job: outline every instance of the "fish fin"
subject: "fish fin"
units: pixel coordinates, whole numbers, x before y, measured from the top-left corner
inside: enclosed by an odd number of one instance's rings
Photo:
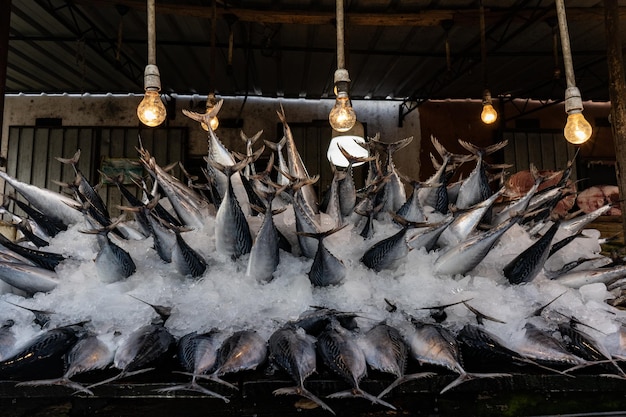
[[[80,149],[78,149],[71,159],[69,158],[55,157],[55,159],[64,164],[70,164],[75,166],[78,163],[81,153]]]
[[[190,383],[172,386],[158,389],[153,391],[164,393],[176,391],[192,391],[199,392],[211,397],[216,398],[222,399],[225,403],[229,403],[230,401],[228,398],[222,395],[203,387],[195,382],[190,382]]]
[[[263,132],[263,129],[261,129],[261,130],[251,137],[246,136],[242,129],[241,131],[240,129],[240,137],[242,140],[242,141],[246,143],[247,143],[249,139],[252,145],[253,144],[259,139]]]
[[[43,380],[37,380],[21,382],[15,385],[18,386],[31,386],[54,385],[66,386],[69,388],[76,390],[76,392],[81,392],[91,396],[94,396],[93,392],[79,383],[72,381],[64,377],[59,378]]]
[[[473,313],[476,315],[476,318],[479,324],[483,324],[483,320],[488,320],[493,322],[505,324],[506,322],[503,321],[492,317],[485,314],[481,312],[467,303],[466,301],[462,301],[462,304],[466,307]]]
[[[340,145],[338,145],[338,148],[342,154],[348,161],[351,164],[353,164],[361,162],[365,162],[375,160],[376,156],[362,157],[356,157],[352,155],[347,151]],[[356,141],[353,141],[357,144],[358,144],[363,147],[361,143]]]
[[[96,383],[90,385],[85,388],[89,389],[112,382],[117,380],[136,375],[151,371],[156,368],[146,368],[142,369],[136,371],[128,372],[123,371],[116,375],[112,377]]]
[[[303,387],[297,386],[292,387],[280,388],[273,391],[274,396],[283,395],[298,395],[308,399],[312,401],[319,406],[335,415],[335,413],[329,406],[316,396],[312,393]]]
[[[327,396],[327,398],[353,398],[357,397],[366,399],[372,402],[389,408],[396,411],[396,407],[390,404],[385,401],[370,394],[357,387],[352,389],[347,390],[334,393]]]
[[[215,375],[196,375],[196,378],[200,379],[204,379],[212,381],[226,386],[239,392],[239,388],[235,385],[222,379]]]
[[[378,395],[379,399],[386,395],[392,390],[398,386],[407,382],[418,379],[426,377],[431,377],[437,374],[433,372],[422,372],[420,373],[416,373],[412,374],[404,375],[398,378],[394,381]]]

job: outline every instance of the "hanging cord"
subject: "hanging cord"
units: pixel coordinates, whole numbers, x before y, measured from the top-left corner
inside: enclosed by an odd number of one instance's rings
[[[213,94],[215,91],[215,83],[216,61],[216,35],[217,15],[216,0],[213,0],[212,4],[211,37],[210,72],[209,91]]]
[[[565,12],[565,8],[563,0],[556,0],[556,5],[558,22],[560,34],[563,57],[563,61],[565,72],[567,87],[575,87],[575,77],[571,52],[568,29]]]
[[[344,40],[344,15],[343,0],[336,0],[336,16],[337,38],[337,69],[345,69]]]
[[[450,19],[446,19],[441,22],[442,27],[445,32],[445,48],[446,62],[447,72],[451,72],[452,68],[451,57],[451,50],[449,38],[450,29],[452,28],[454,21]]]
[[[152,65],[156,65],[156,32],[155,28],[156,12],[155,0],[147,0],[147,14],[148,36],[148,64]]]
[[[554,64],[554,68],[553,75],[554,79],[560,79],[561,75],[561,71],[560,67],[558,49],[558,29],[556,25],[552,25],[553,39],[553,48]]]
[[[487,67],[486,58],[487,60],[486,42],[484,8],[481,0],[480,7],[480,32],[481,54],[482,69],[483,87],[487,89]]]

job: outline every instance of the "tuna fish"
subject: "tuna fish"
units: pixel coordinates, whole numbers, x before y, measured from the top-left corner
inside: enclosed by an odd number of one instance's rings
[[[394,375],[397,379],[378,395],[378,398],[382,398],[394,388],[401,384],[412,380],[435,375],[435,373],[427,372],[405,375],[405,372],[408,360],[408,348],[399,331],[395,328],[386,324],[382,323],[371,328],[363,337],[359,339],[359,344],[363,351],[367,363],[372,369],[387,373]]]
[[[210,375],[201,375],[197,377],[220,383],[238,391],[236,386],[220,378],[221,376],[246,370],[254,370],[266,360],[267,356],[267,342],[257,332],[250,330],[245,330],[236,332],[225,340],[219,348],[217,367]]]
[[[577,289],[585,285],[596,283],[601,283],[608,284],[621,278],[626,277],[626,263],[608,268],[597,268],[589,270],[571,271],[552,278],[553,279],[560,284],[567,287]]]
[[[0,362],[0,377],[6,377],[24,371],[27,367],[40,366],[48,360],[59,359],[63,355],[78,341],[83,329],[81,324],[73,324],[48,330],[36,336],[14,353],[11,357],[7,358]]]
[[[277,179],[276,181],[279,185],[284,186],[288,185],[291,181],[282,173],[289,173],[289,168],[284,158],[282,150],[287,142],[287,137],[284,136],[278,143],[271,142],[266,140],[264,141],[267,146],[276,153],[278,162]]]
[[[493,153],[503,148],[507,145],[508,141],[506,140],[484,148],[479,148],[468,142],[459,140],[459,143],[466,149],[474,154],[477,158],[477,163],[474,169],[462,184],[456,202],[456,206],[461,209],[468,208],[489,198],[492,194],[487,177],[485,169],[485,163],[483,159],[485,156]]]
[[[342,282],[346,274],[346,268],[343,262],[330,252],[323,243],[323,239],[343,229],[345,225],[325,232],[315,234],[301,233],[305,236],[314,238],[319,240],[318,248],[308,275],[309,279],[314,286],[321,286],[336,285]]]
[[[5,359],[9,358],[15,349],[16,337],[13,330],[13,325],[16,323],[12,320],[6,320],[0,327],[0,361],[4,361]]]
[[[206,333],[198,334],[195,332],[190,333],[182,337],[178,343],[178,358],[181,365],[187,371],[183,374],[189,374],[193,377],[190,383],[163,388],[158,390],[159,392],[188,391],[195,391],[216,398],[222,399],[224,402],[229,403],[229,399],[198,384],[197,379],[199,375],[204,375],[215,367],[217,360],[217,353],[219,346],[217,331],[211,331]]]
[[[43,268],[53,271],[65,258],[63,255],[56,253],[36,250],[21,246],[11,241],[0,233],[0,244],[11,251],[26,258],[35,264]]]
[[[367,375],[367,366],[364,353],[358,345],[353,334],[344,328],[334,319],[323,333],[319,336],[317,345],[318,351],[324,362],[331,370],[343,378],[352,388],[348,390],[337,392],[328,396],[328,398],[336,398],[359,397],[366,399],[394,410],[396,409],[394,406],[362,390],[359,386],[360,381]]]
[[[518,284],[532,281],[543,267],[548,256],[551,243],[559,227],[560,222],[556,221],[544,235],[529,247],[517,256],[504,267],[503,272],[505,277],[513,284]]]
[[[442,161],[437,170],[425,183],[425,186],[418,191],[418,195],[422,206],[428,206],[443,214],[448,213],[449,199],[446,185],[450,176],[449,171],[452,167],[451,165],[456,162],[461,160],[460,156],[451,153],[446,150],[435,137],[431,135],[431,141],[436,150],[441,157]],[[431,153],[431,159],[434,159]]]
[[[43,214],[42,212],[28,205],[16,198],[10,195],[6,195],[10,200],[22,210],[37,224],[37,228],[32,228],[35,230],[41,230],[41,233],[37,234],[44,239],[47,237],[55,237],[59,232],[67,230],[67,225],[61,222]]]
[[[516,216],[490,230],[469,238],[456,245],[451,247],[445,252],[435,261],[434,268],[437,273],[451,275],[464,274],[475,268],[485,257],[502,236],[518,221],[520,217]]]
[[[12,177],[3,171],[0,171],[0,177],[10,185],[27,200],[34,207],[45,215],[66,226],[78,223],[83,220],[83,214],[79,211],[81,204],[74,200],[65,196],[47,189],[37,187],[33,185],[22,182]]]
[[[35,380],[18,383],[16,386],[28,386],[59,385],[64,386],[89,395],[93,395],[93,392],[85,387],[81,384],[70,380],[74,376],[86,372],[103,369],[110,365],[113,361],[114,353],[96,334],[88,334],[83,337],[66,353],[64,358],[66,370],[63,376],[55,379]]]
[[[401,261],[406,257],[410,250],[405,238],[407,231],[412,228],[425,226],[427,224],[409,222],[394,214],[394,219],[402,225],[402,229],[393,235],[376,243],[366,251],[360,260],[365,266],[378,272],[384,269],[395,269]]]
[[[569,352],[561,342],[552,336],[546,331],[539,328],[528,321],[525,326],[525,330],[524,337],[516,343],[511,348],[521,355],[536,362],[549,366],[564,366],[562,365],[573,366],[586,364],[585,360]]]
[[[269,357],[271,362],[277,365],[291,376],[297,385],[293,387],[279,388],[272,393],[275,395],[299,395],[312,401],[319,406],[335,415],[333,410],[320,399],[304,387],[304,381],[312,374],[316,371],[316,339],[312,336],[306,334],[302,328],[287,324],[273,333],[269,340]]]
[[[238,172],[247,165],[248,161],[244,160],[232,166],[222,166],[213,162],[214,167],[224,173],[229,180],[227,189],[216,215],[215,235],[216,243],[216,248],[218,252],[236,259],[245,254],[249,253],[252,247],[252,238],[249,226],[239,203],[235,195],[230,179],[233,174]]]
[[[100,248],[95,260],[98,275],[101,280],[106,283],[112,283],[129,277],[136,272],[136,266],[132,258],[128,252],[116,244],[109,238],[108,233],[119,223],[123,220],[123,215],[108,227],[100,229],[86,230],[80,230],[84,233],[93,234],[97,235]]]
[[[0,262],[0,279],[10,285],[25,292],[30,295],[40,292],[49,292],[56,288],[59,282],[56,272],[36,266],[11,262]]]

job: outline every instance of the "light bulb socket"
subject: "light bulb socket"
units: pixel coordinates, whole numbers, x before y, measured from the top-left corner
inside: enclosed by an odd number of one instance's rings
[[[569,116],[569,114],[578,113],[582,112],[583,108],[582,100],[580,90],[576,87],[568,87],[565,91],[565,111]]]
[[[144,75],[144,90],[153,90],[160,91],[161,89],[160,73],[158,67],[153,64],[149,64],[145,66]]]
[[[351,80],[350,80],[348,71],[345,69],[340,69],[342,68],[335,70],[334,77],[334,82],[336,86],[337,84],[341,82],[350,83]]]
[[[217,101],[216,97],[214,93],[209,93],[207,97],[206,105],[206,109],[208,110],[213,108],[216,106],[217,102]]]
[[[484,105],[488,104],[492,104],[492,97],[490,91],[487,89],[485,89],[483,93],[483,99],[482,104]]]

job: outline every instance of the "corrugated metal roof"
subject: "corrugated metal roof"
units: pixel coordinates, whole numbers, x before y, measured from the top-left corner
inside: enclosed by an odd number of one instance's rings
[[[219,96],[248,95],[315,99],[332,96],[333,78],[336,62],[335,4],[333,0],[218,0],[216,33],[217,39],[215,77],[211,80],[211,0],[158,1],[157,6],[157,60],[165,93],[204,94],[213,86]],[[479,1],[467,0],[346,0],[346,63],[352,79],[350,94],[353,99],[412,99],[480,98],[484,87],[480,48]],[[145,0],[12,0],[12,7],[6,92],[89,93],[143,92],[143,68],[147,59],[147,36]],[[484,0],[487,41],[487,84],[493,95],[540,99],[563,99],[565,76],[555,77],[555,68],[562,67],[559,44],[555,61],[554,38],[556,21],[554,1],[504,0]],[[585,100],[608,100],[608,89],[603,2],[599,0],[579,0],[566,3],[577,83]],[[231,28],[234,40],[232,62],[228,61],[228,41]],[[446,58],[446,39],[450,50],[449,64]]]

